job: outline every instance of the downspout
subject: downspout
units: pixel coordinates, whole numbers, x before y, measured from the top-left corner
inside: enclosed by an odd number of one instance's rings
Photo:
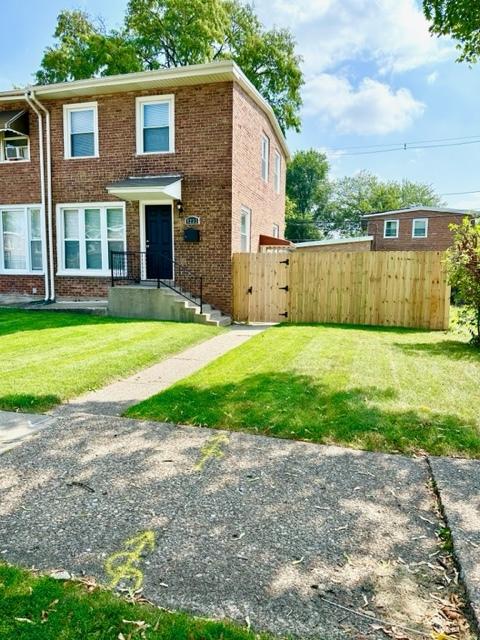
[[[39,137],[39,148],[40,170],[41,203],[43,215],[45,215],[46,208],[45,187],[45,169],[44,154],[43,131],[43,119],[40,112],[30,99],[28,91],[25,91],[24,97],[26,102],[35,113],[38,119]],[[45,265],[45,298],[44,298],[47,303],[50,299],[49,271],[47,262]],[[43,252],[45,257],[45,252]]]
[[[51,136],[50,113],[34,94],[33,90],[29,90],[29,95],[32,101],[44,112],[46,120],[46,145],[47,167],[47,216],[48,238],[49,271],[50,273],[50,300],[55,301],[55,283],[54,262],[53,239],[53,218],[52,195],[52,180],[51,157]]]

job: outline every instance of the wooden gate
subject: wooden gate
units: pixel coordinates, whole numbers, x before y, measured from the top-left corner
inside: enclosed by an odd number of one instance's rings
[[[436,329],[448,329],[450,287],[447,282],[442,252],[368,252],[318,252],[238,254],[233,255],[233,287],[234,291],[233,312],[234,320],[253,322],[276,322],[286,320],[293,322],[329,322],[334,323],[397,326]]]

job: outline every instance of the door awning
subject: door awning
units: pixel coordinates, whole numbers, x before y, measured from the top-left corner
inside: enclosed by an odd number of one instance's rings
[[[111,184],[107,186],[108,193],[121,199],[129,201],[148,200],[153,201],[166,199],[181,200],[181,185],[182,177],[177,174],[166,174],[164,175],[141,177],[131,177]]]
[[[29,135],[29,120],[27,111],[23,110],[10,110],[8,111],[0,111],[0,132],[7,132],[20,135]]]

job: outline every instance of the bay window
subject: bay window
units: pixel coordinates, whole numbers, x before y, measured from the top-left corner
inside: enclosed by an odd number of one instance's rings
[[[124,251],[126,247],[125,224],[125,210],[123,204],[119,203],[103,204],[69,205],[59,206],[58,216],[59,240],[59,253],[61,257],[60,273],[74,273],[88,275],[108,275],[111,263],[111,251]]]
[[[37,206],[16,205],[0,208],[0,272],[7,273],[29,273],[43,271],[43,241],[41,208]]]

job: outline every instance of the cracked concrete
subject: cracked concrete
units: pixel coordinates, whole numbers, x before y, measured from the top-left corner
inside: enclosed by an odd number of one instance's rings
[[[91,575],[104,584],[127,587],[131,578],[141,576],[145,596],[161,606],[185,610],[205,616],[228,618],[276,633],[335,640],[379,637],[371,622],[328,604],[324,599],[430,634],[435,606],[430,593],[446,593],[442,567],[436,565],[438,519],[429,485],[429,470],[424,460],[234,433],[101,416],[77,415],[59,417],[47,430],[0,457],[0,557],[19,565]],[[140,546],[145,536],[155,540],[153,551]]]
[[[112,383],[98,390],[85,394],[62,405],[54,410],[53,414],[89,413],[103,415],[121,415],[128,408],[160,392],[180,380],[190,375],[232,349],[242,344],[254,336],[266,329],[266,325],[234,325],[223,333],[172,356],[127,378]]]

